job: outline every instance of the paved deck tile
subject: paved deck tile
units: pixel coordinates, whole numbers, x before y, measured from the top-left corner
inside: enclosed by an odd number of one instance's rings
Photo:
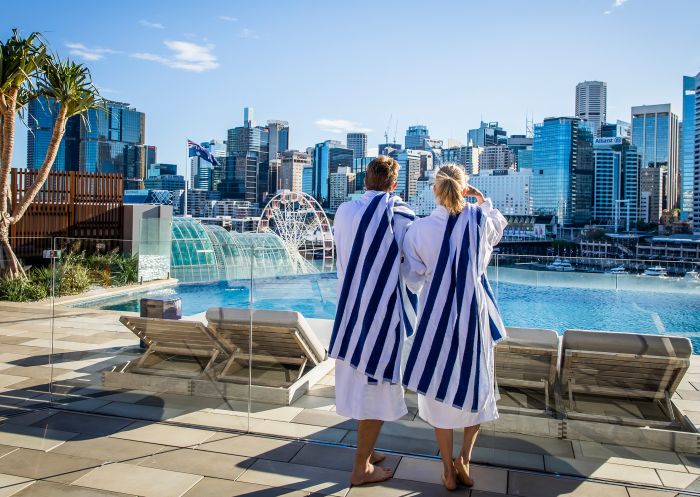
[[[307,492],[295,491],[284,488],[274,488],[255,484],[218,479],[205,477],[201,480],[182,497],[216,497],[220,496],[231,497],[303,497],[310,495]]]
[[[325,495],[332,495],[343,497],[348,493],[350,476],[350,472],[266,460],[257,460],[237,481],[263,485],[286,488]]]
[[[451,497],[455,496],[460,497],[469,497],[470,491],[464,487],[460,487],[455,491],[452,492],[445,489],[441,484],[439,485],[421,482],[397,479],[391,479],[379,484],[367,485],[356,487],[352,487],[346,497]],[[471,495],[476,496],[475,491]]]
[[[255,459],[233,455],[189,449],[166,449],[156,454],[136,461],[137,465],[185,473],[189,473],[223,479],[236,480],[246,469],[252,465]]]
[[[172,450],[172,447],[109,437],[97,437],[89,435],[81,435],[62,444],[52,449],[50,452],[60,454],[85,457],[98,460],[102,462],[127,462],[155,454],[165,449]]]
[[[170,419],[170,421],[177,423],[181,423],[233,430],[241,430],[246,431],[248,428],[248,416],[238,416],[230,413],[218,412],[198,411],[194,412],[181,414]]]
[[[116,463],[99,467],[86,474],[76,481],[73,485],[117,492],[123,492],[148,497],[167,497],[180,496],[192,488],[202,477],[200,476],[126,464]]]
[[[6,422],[0,426],[0,444],[44,451],[49,450],[72,438],[77,437],[77,433],[54,430],[45,430],[37,427],[17,425]]]
[[[310,466],[314,466],[351,472],[352,471],[355,452],[353,449],[323,445],[309,444],[305,444],[290,462]],[[398,465],[401,457],[391,454],[385,454],[386,458],[380,465],[382,467],[390,468],[395,470]]]
[[[545,467],[547,471],[566,475],[609,479],[639,484],[656,485],[660,485],[661,482],[655,470],[651,468],[646,468],[634,466],[629,466],[610,463],[600,460],[564,458],[549,456],[545,456]]]
[[[0,497],[8,497],[14,495],[26,487],[32,484],[34,480],[22,477],[0,473]]]
[[[56,430],[86,434],[105,436],[117,432],[132,423],[131,420],[112,417],[69,412],[58,412],[52,416],[33,423],[32,426]]]
[[[576,458],[601,459],[611,463],[652,468],[684,472],[685,467],[679,456],[675,453],[670,451],[604,444],[586,441],[575,441],[573,445]]]
[[[9,474],[34,479],[44,479],[61,483],[70,484],[84,474],[101,464],[101,461],[87,458],[27,449],[20,449],[7,455],[0,459],[0,471]]]
[[[249,424],[251,432],[280,436],[311,439],[319,441],[330,442],[339,442],[348,434],[347,430],[319,426],[307,425],[268,420],[251,419]]]
[[[198,446],[196,450],[202,450],[271,460],[285,462],[290,461],[299,451],[304,445],[300,442],[291,442],[287,441],[248,435],[238,435],[219,434],[211,440]]]
[[[118,493],[67,485],[53,482],[42,481],[37,481],[12,496],[14,497],[132,497],[130,494]]]
[[[292,421],[293,423],[297,423],[320,426],[333,427],[348,430],[357,430],[357,421],[341,416],[334,412],[330,411],[315,409],[303,409]]]
[[[691,473],[678,472],[663,470],[656,470],[659,476],[663,485],[666,487],[687,490],[700,491],[700,475],[690,474]]]
[[[135,419],[141,419],[155,421],[167,420],[175,417],[184,412],[182,409],[167,408],[136,404],[128,402],[111,402],[96,409],[94,412],[104,414],[127,417]]]
[[[611,485],[594,482],[586,482],[567,478],[521,473],[511,470],[508,481],[508,495],[531,497],[629,497],[626,488],[620,485]]]
[[[211,437],[215,433],[211,431],[155,423],[135,422],[122,430],[109,436],[111,437],[163,445],[179,447],[186,447],[195,446],[202,443]]]
[[[416,481],[420,481],[440,485],[443,468],[441,461],[408,457],[403,457],[394,475],[395,478]],[[508,477],[508,472],[504,469],[475,465],[471,464],[470,469],[471,476],[475,482],[474,489],[488,491],[502,494],[506,493]]]
[[[434,439],[430,440],[402,437],[391,436],[380,433],[376,445],[378,450],[384,449],[406,453],[434,455],[438,454],[438,448],[437,443]],[[357,431],[350,431],[342,440],[343,444],[355,446],[357,443]]]

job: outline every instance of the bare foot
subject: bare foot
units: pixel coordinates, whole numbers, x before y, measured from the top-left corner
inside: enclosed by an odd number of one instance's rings
[[[457,488],[457,473],[453,470],[447,474],[443,473],[441,477],[443,484],[448,491],[455,491]]]
[[[378,453],[375,451],[373,451],[370,457],[370,461],[369,462],[374,465],[374,464],[378,464],[385,460],[386,458],[385,454]]]
[[[456,472],[457,478],[464,486],[471,487],[475,484],[469,473],[469,462],[465,463],[463,457],[459,456],[454,461],[454,465]]]
[[[359,474],[357,474],[354,470],[351,476],[351,485],[355,486],[380,482],[387,480],[393,476],[393,471],[388,468],[377,467],[369,463],[365,471]]]

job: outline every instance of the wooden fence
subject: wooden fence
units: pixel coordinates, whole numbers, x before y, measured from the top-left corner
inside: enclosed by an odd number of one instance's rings
[[[45,183],[33,202],[19,222],[12,226],[10,235],[16,255],[20,257],[33,257],[40,256],[42,250],[51,246],[51,238],[86,238],[102,240],[117,240],[122,237],[123,219],[123,193],[124,183],[122,175],[113,174],[77,172],[51,172]],[[34,181],[37,175],[37,171],[12,169],[11,174],[11,190],[13,206],[22,199],[26,190]]]

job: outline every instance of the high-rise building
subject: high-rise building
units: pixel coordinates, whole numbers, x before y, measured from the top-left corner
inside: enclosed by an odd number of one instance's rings
[[[144,181],[144,185],[146,189],[159,190],[167,190],[172,192],[178,190],[185,190],[185,178],[181,175],[159,175],[146,178]]]
[[[515,169],[516,160],[516,156],[513,150],[505,144],[493,145],[484,147],[479,157],[479,171],[490,170],[502,170]]]
[[[354,193],[356,181],[355,174],[350,167],[339,167],[335,173],[330,174],[330,208],[334,210],[338,208],[338,206],[346,200],[349,194]]]
[[[631,138],[631,127],[630,123],[621,120],[617,120],[616,123],[607,123],[601,124],[600,131],[600,137],[616,137]]]
[[[52,100],[47,101],[43,96],[28,102],[27,109],[27,169],[39,169],[44,161],[51,137],[59,106]],[[80,161],[79,156],[80,134],[80,116],[74,116],[69,118],[66,124],[66,129],[60,144],[52,167],[53,171],[78,171]]]
[[[354,158],[367,157],[367,146],[368,136],[366,133],[354,132],[347,134],[347,148],[353,150]]]
[[[145,114],[136,110],[125,103],[106,100],[104,109],[91,109],[81,116],[74,116],[68,119],[64,136],[60,144],[57,156],[53,166],[53,170],[113,173],[123,174],[126,189],[141,189],[146,172],[147,157],[155,163],[155,147],[149,148],[144,144],[145,126]],[[58,109],[54,101],[40,98],[30,102],[28,106],[28,124],[27,167],[31,169],[40,169],[45,157]]]
[[[607,86],[605,82],[597,81],[585,81],[577,84],[576,88],[575,105],[575,116],[588,121],[594,123],[595,127],[596,136],[599,136],[600,128],[602,124],[606,123],[607,119],[606,111],[607,107]]]
[[[442,150],[442,164],[453,163],[462,166],[467,174],[472,175],[479,173],[479,162],[482,149],[475,146],[458,146],[454,147],[449,147]]]
[[[695,113],[694,122],[695,126],[694,165],[694,187],[693,210],[693,229],[694,233],[700,234],[700,71],[695,77]]]
[[[688,220],[692,219],[693,209],[695,160],[695,133],[696,129],[695,112],[696,88],[696,78],[692,76],[683,76],[682,117],[680,151],[680,220]]]
[[[146,171],[153,164],[157,162],[157,150],[155,146],[146,145],[144,146],[145,154],[145,165]]]
[[[314,192],[314,184],[313,179],[314,168],[312,164],[304,167],[302,173],[302,192],[313,196]]]
[[[507,143],[507,133],[504,129],[500,127],[498,122],[484,122],[482,121],[479,128],[471,129],[468,131],[467,144],[480,147],[483,147]]]
[[[311,156],[305,153],[294,150],[289,150],[280,153],[280,161],[281,159],[279,178],[279,188],[298,192],[303,191],[303,173],[305,168],[311,166],[312,160]]]
[[[368,166],[375,157],[360,157],[353,160],[353,170],[356,176],[356,185],[355,190],[356,192],[365,189],[364,183],[366,172]]]
[[[433,154],[429,151],[411,149],[408,149],[393,153],[392,156],[399,164],[398,178],[395,193],[406,201],[413,197],[417,192],[417,182],[420,177],[424,176],[426,172],[433,169]]]
[[[526,168],[532,168],[532,147],[534,139],[525,135],[512,135],[507,138],[507,147],[513,151],[515,158],[515,165],[517,169]],[[521,164],[521,153],[522,155],[522,160],[523,164]]]
[[[679,185],[680,181],[678,165],[679,145],[679,132],[678,117],[671,110],[671,104],[662,104],[658,105],[648,105],[632,107],[632,142],[640,151],[642,158],[642,167],[651,167],[661,169],[663,173],[662,178],[663,186],[662,190],[663,196],[662,209],[672,210],[678,206],[679,200]]]
[[[623,136],[614,137],[599,137],[594,140],[594,189],[593,220],[601,224],[632,226],[636,225],[639,203],[638,197],[639,187],[639,178],[641,159],[636,147],[630,143],[630,138]]]
[[[215,166],[209,162],[197,156],[190,157],[190,165],[191,169],[190,176],[190,184],[194,189],[215,190],[221,179],[220,171],[225,166],[226,158],[226,142],[212,139],[212,140],[200,143],[201,146],[209,151],[219,162],[219,166]]]
[[[426,140],[430,139],[428,128],[424,125],[414,125],[408,127],[405,137],[405,148],[407,149],[426,150]]]
[[[546,118],[543,123],[536,125],[533,149],[534,176],[531,190],[535,214],[557,215],[559,225],[582,224],[590,221],[592,213],[594,164],[593,159],[593,125],[578,118],[566,117]]]
[[[640,170],[639,185],[639,220],[649,223],[658,223],[661,217],[664,194],[664,173],[662,169],[653,167],[642,167]]]
[[[495,207],[499,209],[504,215],[533,215],[533,203],[531,195],[531,186],[533,175],[531,169],[522,169],[518,171],[502,169],[480,171],[479,174],[471,177],[469,183],[480,190],[493,201]]]
[[[148,166],[146,170],[146,178],[150,178],[155,176],[168,175],[177,175],[177,164],[159,163],[153,163]]]
[[[339,167],[349,167],[352,171],[353,163],[353,151],[344,147],[339,141],[331,140],[317,144],[314,149],[313,166],[314,170],[313,175],[313,180],[314,196],[322,205],[327,206],[329,202],[330,175],[336,173]]]
[[[378,155],[390,155],[392,152],[401,150],[403,148],[401,144],[397,143],[384,143],[378,145]]]
[[[269,157],[272,159],[276,158],[278,154],[289,150],[289,124],[287,121],[277,120],[267,120],[267,127],[269,130]]]

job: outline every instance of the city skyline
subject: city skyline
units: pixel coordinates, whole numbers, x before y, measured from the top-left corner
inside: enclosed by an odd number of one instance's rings
[[[105,5],[82,10],[78,20],[59,7],[46,2],[29,14],[18,7],[5,9],[8,28],[15,26],[24,32],[42,30],[56,52],[88,63],[105,98],[127,102],[146,115],[146,143],[158,146],[158,161],[185,165],[185,140],[225,139],[226,130],[240,125],[240,108],[253,107],[262,120],[282,119],[291,123],[290,146],[300,150],[329,139],[344,140],[346,132],[367,131],[370,151],[381,141],[391,115],[390,142],[395,131],[399,142],[409,125],[426,124],[433,138],[466,141],[467,130],[478,126],[480,121],[496,121],[511,134],[524,133],[527,113],[538,123],[548,116],[574,116],[574,93],[577,82],[600,79],[608,84],[608,121],[630,120],[630,106],[671,102],[674,113],[681,114],[682,76],[700,71],[700,57],[691,51],[675,50],[671,46],[695,46],[700,38],[692,28],[700,3],[685,0],[657,10],[652,2],[640,0],[617,1],[559,2],[543,1],[504,3],[507,14],[497,36],[473,21],[464,29],[466,19],[494,14],[486,5],[443,2],[441,8],[427,9],[414,2],[390,2],[380,5],[358,3],[351,9],[307,3],[278,5],[254,16],[252,6],[213,2],[207,11],[199,12],[195,29],[189,12],[158,1],[133,9],[109,9],[111,23],[104,23]],[[596,24],[609,35],[589,38],[583,46],[579,39],[548,41],[545,30],[556,24],[584,28]],[[484,39],[506,56],[504,68],[470,56],[469,46]],[[639,35],[639,26],[650,21],[675,25],[673,45],[661,31]],[[337,57],[351,40],[362,71],[356,71]],[[26,132],[19,128],[13,164],[25,167]],[[420,39],[400,26],[419,15],[426,28]],[[433,49],[447,45],[453,48],[437,71]],[[401,63],[405,49],[413,60],[426,60],[425,71],[418,65]],[[357,38],[351,22],[363,22],[365,37]],[[643,71],[650,57],[655,57],[655,72]],[[303,33],[295,29],[300,21],[313,28]],[[329,22],[342,14],[344,23]],[[519,49],[530,36],[526,51]],[[285,39],[285,48],[280,50],[279,39]],[[392,19],[389,28],[381,19]]]

